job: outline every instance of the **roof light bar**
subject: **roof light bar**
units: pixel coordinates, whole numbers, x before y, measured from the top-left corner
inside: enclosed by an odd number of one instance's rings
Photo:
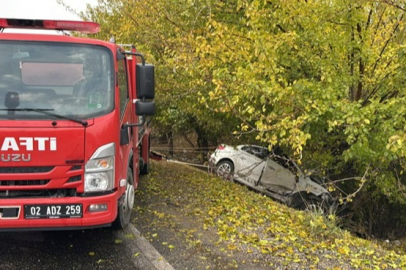
[[[20,19],[0,19],[0,28],[21,28],[34,29],[57,30],[76,31],[84,33],[95,33],[99,32],[100,28],[99,24],[93,22],[77,21],[70,21],[48,20],[42,20]]]

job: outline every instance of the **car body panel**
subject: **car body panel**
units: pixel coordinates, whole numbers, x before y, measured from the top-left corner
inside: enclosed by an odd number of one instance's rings
[[[257,184],[261,176],[262,171],[266,163],[262,160],[255,156],[253,156],[244,151],[240,151],[240,153],[237,157],[237,162],[235,165],[235,174],[238,175],[238,178],[251,183]]]
[[[264,171],[262,176],[260,185],[264,186],[265,188],[277,193],[284,195],[292,193],[296,187],[296,176],[290,171],[286,169],[274,161],[272,159],[268,158],[266,163],[266,167]]]
[[[232,180],[236,181],[277,200],[289,205],[292,203],[292,199],[295,194],[302,193],[307,195],[311,195],[322,198],[331,197],[330,193],[323,187],[317,183],[311,180],[310,176],[305,175],[297,165],[290,159],[283,155],[276,155],[270,152],[264,147],[253,145],[239,145],[235,147],[221,144],[209,158],[209,166],[212,171],[216,171],[216,165],[225,160],[232,161],[235,170],[231,174]]]

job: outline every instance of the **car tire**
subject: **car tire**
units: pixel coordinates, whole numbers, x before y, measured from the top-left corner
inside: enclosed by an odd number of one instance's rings
[[[225,160],[223,160],[218,163],[216,167],[216,174],[222,178],[228,181],[232,181],[233,179],[234,169],[234,165],[231,161]]]
[[[115,220],[112,225],[114,229],[122,229],[126,227],[130,222],[132,212],[134,204],[135,199],[134,196],[134,183],[133,172],[131,168],[129,166],[127,173],[127,183],[125,195],[124,200],[118,207],[118,211],[117,216]]]

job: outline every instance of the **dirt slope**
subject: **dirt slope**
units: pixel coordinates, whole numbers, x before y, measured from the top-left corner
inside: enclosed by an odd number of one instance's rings
[[[140,231],[158,250],[175,269],[355,269],[359,268],[364,269],[376,268],[383,269],[406,269],[406,255],[385,250],[370,242],[356,238],[336,227],[335,217],[325,218],[317,214],[297,211],[275,202],[240,185],[228,182],[188,166],[161,161],[152,161],[152,173],[142,178],[136,194],[136,204],[134,208],[133,223]]]

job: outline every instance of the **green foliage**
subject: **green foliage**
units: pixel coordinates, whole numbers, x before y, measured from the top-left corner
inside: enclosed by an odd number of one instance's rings
[[[383,194],[392,202],[406,204],[404,171],[406,167],[406,138],[405,79],[406,75],[405,14],[403,2],[398,0],[371,1],[361,0],[339,0],[261,1],[257,0],[205,1],[184,0],[176,1],[152,0],[139,1],[125,0],[99,0],[99,7],[89,8],[83,17],[101,23],[102,32],[96,36],[105,40],[114,34],[118,43],[133,43],[156,65],[158,114],[155,123],[161,130],[179,132],[195,129],[214,141],[232,133],[243,136],[243,142],[254,140],[269,147],[280,145],[287,149],[298,159],[317,169],[331,178],[362,176],[368,171],[364,188],[373,195]],[[342,188],[349,194],[359,189],[358,183],[345,182]]]
[[[134,44],[138,50],[146,55],[146,59],[156,65],[156,80],[157,94],[156,101],[158,112],[154,119],[156,130],[161,133],[172,132],[185,133],[194,129],[208,140],[217,143],[216,138],[222,134],[231,134],[237,123],[231,114],[219,114],[214,112],[211,107],[198,101],[207,99],[207,90],[213,87],[208,74],[203,74],[195,65],[197,61],[193,53],[194,49],[195,38],[204,31],[208,10],[204,2],[187,0],[179,1],[150,0],[142,1],[120,0],[99,0],[99,6],[93,8],[89,7],[86,13],[82,14],[83,18],[101,23],[102,32],[95,36],[108,41],[110,36],[114,35],[117,43]],[[222,122],[227,122],[231,125],[223,125]]]

